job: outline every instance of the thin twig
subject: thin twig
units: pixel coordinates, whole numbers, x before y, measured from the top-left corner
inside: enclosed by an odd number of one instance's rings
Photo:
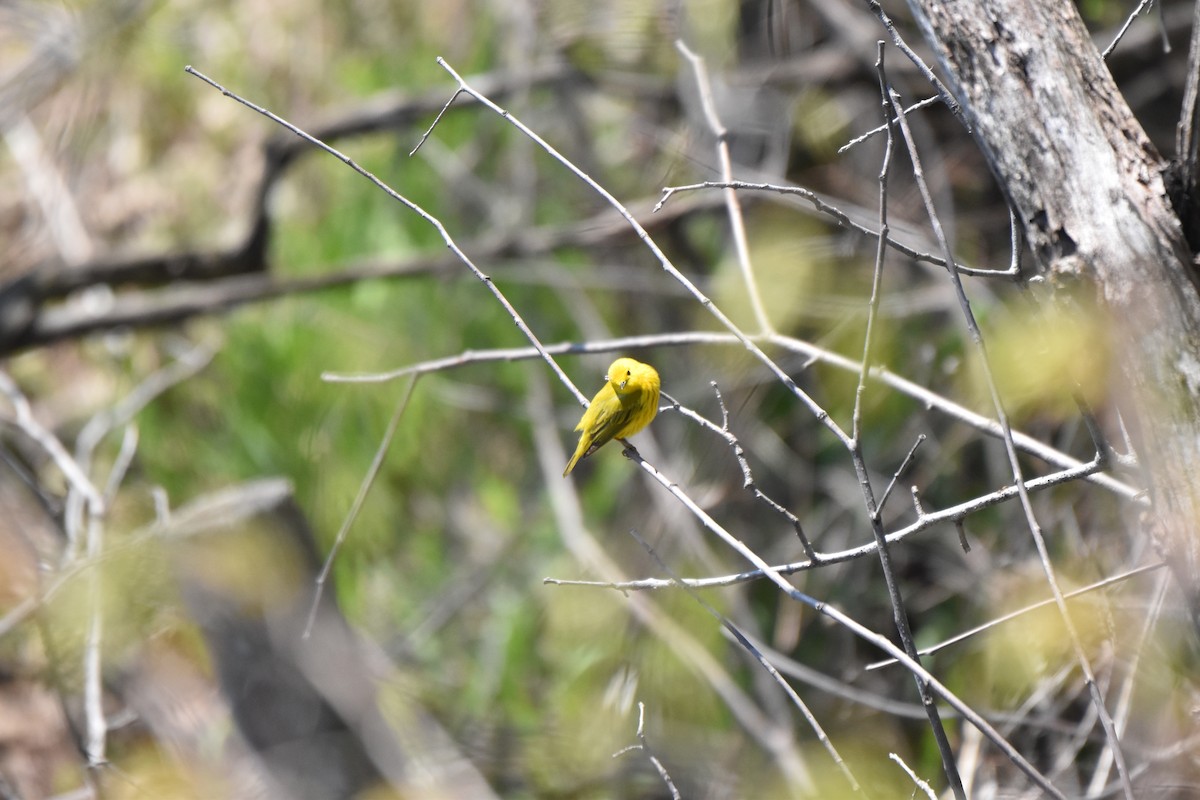
[[[918,788],[921,789],[930,800],[937,800],[936,795],[928,783],[918,777],[914,771],[906,764],[900,756],[893,752],[889,754],[889,758],[900,766],[906,773]]]
[[[1023,240],[1022,228],[1018,221],[1015,210],[1009,205],[1008,212],[1010,227],[1010,266],[1008,271],[1000,274],[1016,279],[1020,278],[1020,271]]]
[[[104,596],[103,591],[103,572],[98,566],[88,572],[87,594],[90,613],[83,655],[83,699],[85,722],[85,751],[89,768],[95,769],[106,764],[107,721],[104,713],[102,665],[101,653],[102,649]],[[87,537],[87,558],[96,565],[103,551],[103,515],[93,513],[88,516]]]
[[[899,466],[894,473],[888,485],[880,498],[878,505],[878,511],[881,513],[890,495],[900,478],[908,469],[915,457],[916,451],[927,438],[926,434],[923,433],[918,435],[916,440]]]
[[[1181,189],[1179,196],[1182,206],[1177,213],[1189,232],[1194,233],[1196,223],[1195,194],[1200,168],[1200,3],[1192,6],[1192,25],[1182,103],[1179,119],[1176,125],[1175,150],[1175,160],[1178,164]]]
[[[832,219],[842,227],[868,237],[878,238],[879,232],[855,221],[843,211],[827,202],[816,193],[804,187],[760,182],[732,181],[705,181],[697,183],[665,187],[655,209],[661,209],[675,194],[713,189],[734,189],[742,191],[759,191],[798,196],[809,202],[819,211]],[[889,237],[886,241],[888,246],[916,261],[946,268],[946,263],[943,257],[919,251]],[[977,277],[1008,277],[1011,273],[1007,270],[976,268],[958,265],[961,274]]]
[[[867,314],[863,345],[863,353],[853,403],[851,434],[857,456],[861,459],[861,424],[862,402],[872,358],[875,325],[880,303],[883,269],[890,230],[888,223],[887,207],[888,193],[888,176],[894,149],[893,125],[889,123],[881,166],[877,179],[879,184],[879,224],[876,251],[872,274],[872,282],[867,308]],[[877,68],[882,69],[883,43],[879,41]],[[872,513],[877,516],[877,509],[872,509]]]
[[[104,697],[102,665],[103,612],[105,605],[103,574],[99,562],[104,551],[104,515],[92,513],[88,517],[87,558],[94,565],[88,574],[88,601],[91,611],[85,643],[84,660],[84,703],[86,726],[86,751],[89,767],[94,769],[107,763],[106,748],[108,724],[104,711]],[[105,494],[106,505],[111,505],[136,452],[138,439],[137,429],[130,425],[126,427],[121,447],[110,471]]]
[[[1102,53],[1102,58],[1106,60],[1114,50],[1129,28],[1136,17],[1154,1],[1152,0],[1142,0],[1139,4],[1127,18],[1109,46]]]
[[[765,334],[773,332],[752,266],[748,241],[738,193],[730,187],[723,191],[738,261],[744,283],[760,332]],[[728,132],[717,112],[709,75],[702,58],[689,49],[682,40],[676,40],[676,47],[691,65],[694,74],[702,109],[707,123],[715,138],[721,179],[730,183],[734,178],[728,140]]]
[[[773,511],[787,519],[797,536],[806,555],[813,561],[819,563],[821,558],[813,547],[803,529],[800,519],[788,509],[763,492],[755,481],[744,449],[739,438],[730,430],[728,412],[716,382],[712,381],[712,386],[722,412],[722,424],[718,426],[697,412],[684,406],[672,398],[671,409],[724,439],[731,449],[743,475],[743,487],[752,492],[757,499]]]
[[[135,425],[131,424],[126,426],[121,445],[110,471],[105,487],[105,495],[107,506],[111,506],[136,454],[139,440],[139,432]]]
[[[314,582],[314,592],[303,635],[304,640],[311,636],[320,603],[335,560],[349,533],[383,464],[390,445],[420,376],[415,374],[411,379],[405,391],[397,403],[371,463],[360,485],[358,493],[345,517],[318,575]]]
[[[883,9],[877,0],[867,0],[867,4],[872,11],[881,21],[889,33],[895,46],[909,59],[936,90],[941,98],[954,115],[960,120],[970,134],[971,128],[958,101],[934,73],[932,69],[910,48],[900,35],[890,18]],[[887,119],[898,118],[894,114]]]
[[[7,372],[0,371],[0,392],[6,396],[13,407],[14,417],[0,417],[0,420],[19,430],[42,449],[48,455],[70,485],[80,493],[91,507],[102,511],[105,506],[102,492],[93,483],[59,439],[36,420],[28,401]]]
[[[419,139],[417,143],[409,153],[410,157],[415,156],[418,151],[427,140],[454,102],[462,93],[463,93],[461,88],[453,93],[446,101],[435,117],[432,123],[428,126]]]
[[[839,148],[837,152],[839,155],[845,153],[853,147],[877,135],[885,132],[889,128],[889,123],[885,123],[870,130],[851,140]],[[926,107],[942,100],[941,96],[935,95],[915,103],[905,109],[905,113],[911,113]],[[894,119],[890,121],[894,123]]]
[[[901,588],[892,568],[888,544],[863,454],[861,436],[861,408],[867,373],[872,354],[874,323],[878,308],[888,230],[888,178],[894,147],[894,124],[889,120],[896,114],[887,101],[889,90],[884,63],[885,50],[883,41],[878,41],[876,65],[884,117],[889,122],[885,148],[879,175],[879,233],[863,350],[863,356],[854,403],[851,456],[866,508],[889,598],[898,635],[905,651],[912,660],[919,662],[919,655],[911,630]],[[957,800],[966,800],[966,794],[957,766],[954,752],[932,695],[922,679],[914,678],[952,792]]]
[[[1055,598],[1051,597],[1044,600],[1031,604],[988,621],[919,651],[922,656],[934,654],[945,648],[966,640],[993,628],[1038,610],[1055,604]],[[1161,569],[1167,565],[1163,561],[1131,569],[1064,594],[1065,599],[1072,599],[1125,581],[1135,577]],[[892,658],[868,664],[864,669],[870,671],[889,666],[896,663]]]
[[[662,762],[654,754],[650,748],[644,732],[644,714],[645,710],[644,702],[638,701],[638,722],[636,735],[640,743],[625,747],[613,754],[614,759],[632,751],[640,750],[645,754],[667,787],[673,800],[681,800],[682,797]]]
[[[1149,611],[1144,620],[1135,645],[1132,651],[1133,655],[1119,693],[1114,718],[1119,733],[1123,734],[1132,708],[1132,696],[1138,682],[1138,668],[1149,636],[1160,617],[1169,581],[1169,573],[1162,573],[1155,588]],[[1089,797],[1097,797],[1106,784],[1115,756],[1114,748],[1109,741],[1099,756],[1094,773],[1087,792]]]

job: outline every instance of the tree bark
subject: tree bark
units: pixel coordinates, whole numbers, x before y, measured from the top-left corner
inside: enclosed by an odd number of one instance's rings
[[[1191,251],[1167,188],[1172,165],[1158,153],[1124,101],[1072,2],[1056,0],[907,0],[992,169],[1022,224],[1037,262],[1057,288],[1090,285],[1113,319],[1112,343],[1138,423],[1137,447],[1154,492],[1155,524],[1185,593],[1193,623],[1200,632],[1200,553],[1196,532],[1200,493],[1200,294]]]

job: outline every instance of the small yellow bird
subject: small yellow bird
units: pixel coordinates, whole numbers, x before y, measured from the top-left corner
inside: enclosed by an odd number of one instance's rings
[[[660,377],[653,367],[630,358],[618,358],[610,366],[605,376],[605,384],[592,400],[575,429],[582,432],[576,449],[563,474],[565,478],[580,460],[588,456],[613,439],[631,436],[646,427],[656,417],[660,396]]]

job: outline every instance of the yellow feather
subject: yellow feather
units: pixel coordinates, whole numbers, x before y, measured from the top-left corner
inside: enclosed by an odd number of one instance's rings
[[[630,358],[619,358],[610,365],[605,377],[605,384],[592,400],[575,429],[582,432],[576,449],[563,474],[565,478],[580,460],[590,455],[609,441],[628,437],[644,429],[656,417],[660,396],[660,377],[653,367]]]

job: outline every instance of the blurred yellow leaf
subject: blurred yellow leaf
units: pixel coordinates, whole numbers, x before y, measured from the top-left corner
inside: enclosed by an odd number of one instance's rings
[[[1039,416],[1057,420],[1072,417],[1079,412],[1074,399],[1077,394],[1090,404],[1100,404],[1108,393],[1111,362],[1108,318],[1101,310],[1054,306],[1016,313],[1001,320],[984,334],[990,366],[1008,411],[1016,419]],[[976,360],[968,374],[980,397],[986,396],[982,373]]]

